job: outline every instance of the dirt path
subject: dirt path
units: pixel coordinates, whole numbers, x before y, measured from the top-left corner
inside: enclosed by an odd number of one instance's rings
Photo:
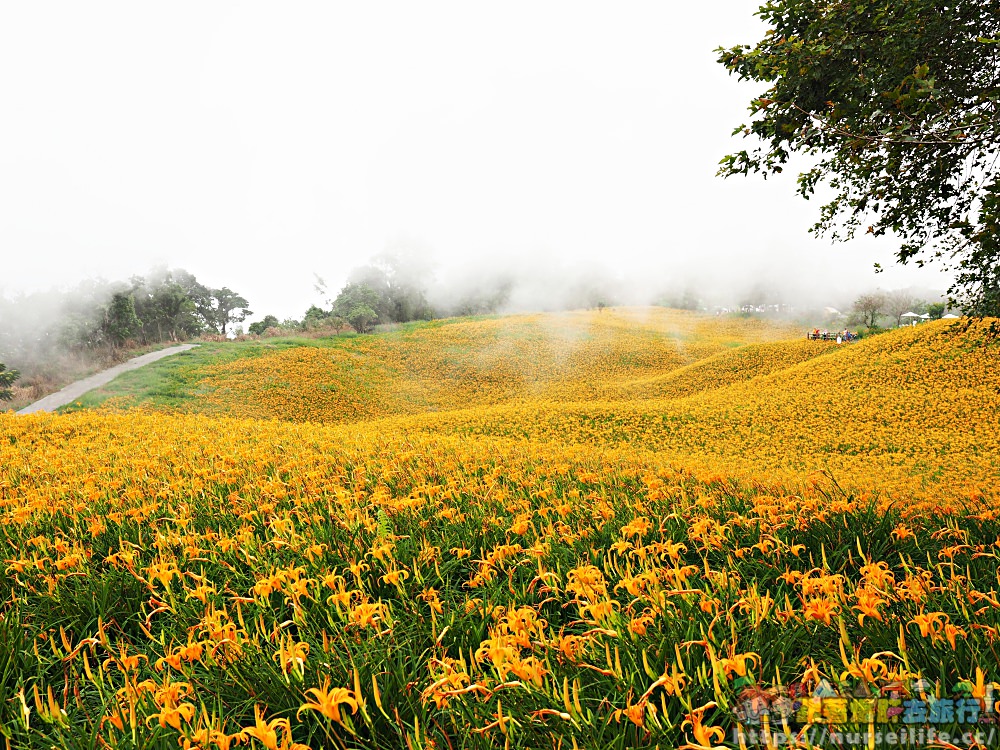
[[[139,356],[96,374],[73,383],[56,392],[45,397],[19,410],[16,414],[28,414],[40,411],[50,412],[60,407],[71,403],[87,392],[110,382],[121,373],[139,368],[154,361],[194,348],[198,344],[183,344],[152,352]]]

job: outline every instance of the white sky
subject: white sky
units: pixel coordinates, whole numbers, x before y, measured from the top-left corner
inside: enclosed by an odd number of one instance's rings
[[[794,176],[723,180],[714,176],[720,158],[743,143],[730,137],[756,88],[729,78],[712,49],[758,40],[764,29],[752,14],[759,3],[725,0],[681,4],[665,2],[361,2],[199,2],[5,2],[0,15],[0,285],[10,291],[72,284],[82,277],[125,278],[160,264],[186,268],[208,285],[227,285],[247,296],[255,312],[299,317],[313,301],[314,271],[336,289],[352,267],[399,241],[429,248],[441,268],[513,258],[566,266],[599,264],[641,282],[687,273],[724,287],[756,275],[816,291],[914,285],[945,288],[948,280],[933,269],[893,268],[877,277],[871,265],[892,266],[893,240],[834,246],[806,235],[819,207],[794,196]]]

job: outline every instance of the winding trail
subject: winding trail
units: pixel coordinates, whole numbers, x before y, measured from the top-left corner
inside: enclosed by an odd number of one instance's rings
[[[121,373],[136,369],[165,357],[195,348],[198,344],[182,344],[142,355],[131,359],[123,363],[68,385],[59,391],[44,397],[18,411],[17,414],[22,415],[40,411],[51,412],[58,408],[71,403],[87,392],[110,382]]]

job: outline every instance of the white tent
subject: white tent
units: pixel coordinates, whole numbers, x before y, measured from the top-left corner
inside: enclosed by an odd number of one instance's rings
[[[958,319],[959,317],[960,316],[950,313],[948,314],[944,315],[943,314],[942,319]]]
[[[920,315],[914,312],[909,311],[904,313],[899,317],[904,318],[917,318],[921,317]]]

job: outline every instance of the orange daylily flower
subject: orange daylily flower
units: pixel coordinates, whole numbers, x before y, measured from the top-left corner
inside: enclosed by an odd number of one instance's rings
[[[312,694],[313,700],[302,704],[298,711],[297,715],[306,710],[316,711],[327,718],[340,724],[344,724],[344,716],[341,710],[341,706],[346,706],[353,715],[358,709],[358,700],[352,690],[338,687],[331,690],[328,678],[320,688],[311,688],[304,691],[307,695]]]
[[[290,724],[287,718],[277,718],[270,721],[265,721],[259,706],[255,705],[255,726],[244,728],[240,733],[240,737],[245,741],[252,738],[257,740],[268,750],[309,750],[308,746],[293,742]],[[278,735],[280,729],[282,737],[280,743]]]
[[[679,750],[724,750],[724,746],[713,744],[723,740],[725,736],[724,730],[720,727],[706,727],[703,723],[703,716],[707,710],[716,706],[716,702],[710,702],[691,711],[681,725],[682,730],[687,726],[691,727],[691,732],[694,736],[696,742],[680,745]]]

